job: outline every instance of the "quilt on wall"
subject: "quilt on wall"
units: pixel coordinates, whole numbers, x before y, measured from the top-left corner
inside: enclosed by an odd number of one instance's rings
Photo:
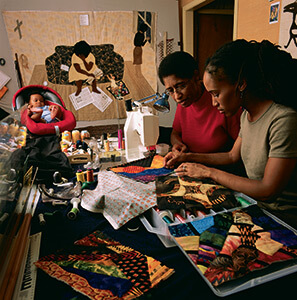
[[[53,12],[49,13],[45,11],[2,11],[9,40],[13,55],[17,53],[20,63],[20,67],[25,86],[28,85],[35,65],[45,65],[45,59],[55,52],[55,47],[59,45],[73,46],[78,40],[85,40],[91,45],[110,44],[114,45],[114,51],[122,56],[125,61],[133,61],[133,55],[134,22],[132,11],[115,11],[103,12],[99,11],[87,12]],[[145,47],[143,53],[143,58],[146,63],[142,65],[142,73],[153,88],[156,87],[157,78],[155,62],[156,58],[155,50],[150,47]],[[80,25],[80,15],[88,15],[89,21],[89,26],[84,26]]]

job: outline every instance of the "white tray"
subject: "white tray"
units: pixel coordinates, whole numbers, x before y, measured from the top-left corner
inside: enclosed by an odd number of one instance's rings
[[[202,277],[214,294],[220,297],[224,297],[256,286],[293,273],[297,271],[297,260],[288,261],[286,267],[275,264],[272,264],[270,272],[266,274],[257,276],[262,271],[254,271],[255,277],[248,280],[244,277],[229,281],[229,282],[217,287],[213,286],[202,273],[192,260],[169,232],[168,227],[180,223],[177,219],[173,224],[168,224],[161,218],[156,210],[152,208],[140,217],[140,219],[145,227],[149,232],[157,234],[157,235],[164,245],[166,247],[171,247],[178,246],[183,253],[188,259],[196,270]],[[292,231],[297,235],[297,230],[288,225],[273,215],[264,210],[263,212],[288,229]],[[241,193],[235,193],[235,197],[242,197],[253,205],[257,204],[255,200]],[[203,218],[217,214],[235,210],[240,208],[235,208],[231,210],[226,210],[216,213],[212,211]],[[201,217],[189,220],[188,218],[186,221],[192,221],[202,219]]]

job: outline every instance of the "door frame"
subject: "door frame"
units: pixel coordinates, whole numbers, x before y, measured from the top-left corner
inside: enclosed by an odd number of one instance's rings
[[[182,35],[183,39],[182,44],[183,51],[190,53],[190,54],[194,55],[194,11],[212,2],[214,0],[194,0],[182,7]],[[238,13],[238,1],[240,0],[234,0],[234,6],[233,29],[233,40],[235,40],[237,36]]]

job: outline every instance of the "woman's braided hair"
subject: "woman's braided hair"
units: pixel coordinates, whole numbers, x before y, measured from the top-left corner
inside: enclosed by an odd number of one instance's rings
[[[224,45],[215,52],[213,56],[206,60],[206,64],[205,71],[216,77],[219,80],[226,80],[232,84],[240,84],[244,79],[247,84],[247,91],[254,96],[264,99],[270,99],[277,103],[297,109],[297,97],[294,92],[295,80],[297,69],[297,63],[288,52],[281,50],[279,46],[273,44],[266,39],[261,42],[251,41],[240,39]]]

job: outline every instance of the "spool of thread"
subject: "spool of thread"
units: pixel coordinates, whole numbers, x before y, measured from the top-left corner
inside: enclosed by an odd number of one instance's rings
[[[180,214],[176,213],[174,215],[176,219],[180,221],[181,223],[185,223],[186,221],[185,220]]]
[[[67,152],[68,148],[69,147],[67,143],[63,142],[61,144],[61,151],[63,152]]]
[[[109,142],[109,140],[104,140],[104,148],[106,152],[110,151]]]
[[[19,129],[19,125],[15,124],[10,124],[8,129],[8,133],[12,135],[13,137],[17,136],[18,131]]]
[[[82,130],[84,131],[81,131],[81,138],[82,142],[85,138],[89,138],[90,137],[90,133],[86,130]]]
[[[76,218],[78,213],[79,213],[78,204],[80,203],[80,199],[78,198],[72,198],[70,202],[73,206],[73,208],[68,212],[67,217],[72,220]]]
[[[122,133],[122,129],[118,129],[118,148],[121,149],[122,149],[122,142],[123,138]]]
[[[236,199],[240,202],[241,206],[246,207],[244,206],[249,206],[251,203],[247,200],[241,197],[236,197]]]
[[[69,212],[67,215],[68,218],[73,220],[74,219],[76,218],[78,213],[79,213],[79,209],[74,207]]]
[[[42,226],[43,226],[47,223],[46,222],[44,218],[44,216],[41,212],[38,216],[39,220],[39,224]]]
[[[0,135],[5,135],[8,131],[9,126],[8,123],[4,122],[1,122],[0,125]]]
[[[75,143],[79,140],[80,140],[80,131],[78,130],[73,130],[72,133],[72,142]]]
[[[174,222],[172,219],[172,217],[171,215],[168,211],[164,210],[162,211],[160,211],[159,214],[162,219],[168,224],[170,224]]]
[[[62,133],[62,140],[65,140],[71,142],[71,135],[70,131],[65,131],[63,132]]]
[[[0,225],[2,225],[9,216],[9,214],[7,213],[5,213],[1,216],[0,221]]]
[[[76,174],[77,181],[80,181],[81,183],[85,182],[85,177],[83,172],[81,171],[83,170],[78,170],[78,172]]]
[[[94,182],[94,177],[93,170],[92,169],[88,169],[86,173],[87,177],[87,182]]]

